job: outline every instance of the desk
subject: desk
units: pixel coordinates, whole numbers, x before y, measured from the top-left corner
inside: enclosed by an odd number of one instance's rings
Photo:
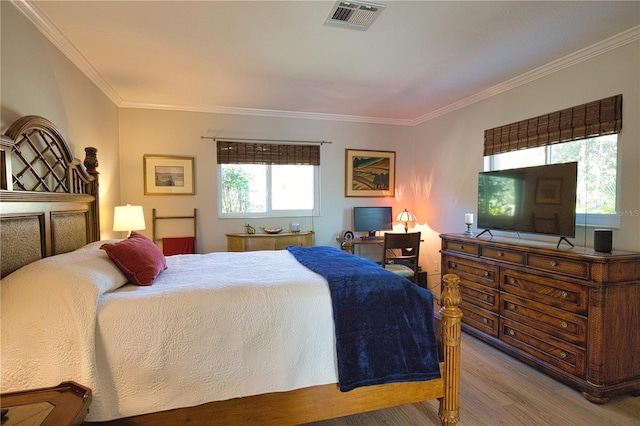
[[[384,238],[379,239],[375,240],[366,240],[358,238],[355,238],[351,240],[346,240],[343,238],[336,238],[336,240],[340,245],[341,249],[355,255],[354,249],[356,246],[363,245],[380,245],[382,248],[384,244]]]
[[[384,244],[384,239],[374,240],[364,240],[359,238],[355,238],[352,240],[346,240],[343,238],[336,238],[336,241],[340,244],[340,248],[344,251],[348,252],[352,254],[356,254],[354,251],[356,246],[361,246],[378,245],[383,248]],[[418,285],[426,289],[427,288],[427,271],[422,271],[422,267],[418,267]]]

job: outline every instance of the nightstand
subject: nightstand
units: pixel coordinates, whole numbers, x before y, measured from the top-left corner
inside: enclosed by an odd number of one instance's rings
[[[21,425],[27,424],[32,425],[52,426],[71,425],[81,425],[88,412],[88,408],[91,402],[91,390],[74,382],[64,382],[55,387],[8,393],[0,395],[0,401],[3,410],[8,409],[7,413],[2,419],[2,426]]]

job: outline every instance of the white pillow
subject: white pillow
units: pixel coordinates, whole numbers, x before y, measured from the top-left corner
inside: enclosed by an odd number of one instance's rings
[[[21,285],[33,288],[34,281],[53,286],[57,283],[72,283],[77,286],[90,286],[97,287],[99,295],[119,288],[128,282],[127,278],[113,262],[109,259],[107,255],[100,247],[106,241],[99,241],[87,245],[68,253],[45,258],[24,266],[3,279],[3,285],[16,281],[22,281]],[[56,289],[49,287],[50,292]]]

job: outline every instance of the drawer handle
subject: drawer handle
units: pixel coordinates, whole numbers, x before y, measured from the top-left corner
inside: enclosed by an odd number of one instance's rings
[[[459,245],[459,249],[462,250],[464,249],[464,246],[463,245]]]
[[[562,298],[567,298],[568,294],[566,291],[562,291],[561,294]]]
[[[487,301],[489,300],[489,295],[485,294],[484,293],[483,298],[486,302]]]
[[[561,325],[563,329],[564,328],[567,328],[568,326],[567,322],[566,321],[562,321]]]
[[[455,269],[456,267],[457,269],[457,265],[455,262],[451,264],[451,268]]]
[[[512,277],[509,278],[509,283],[511,284],[515,284],[515,279]]]
[[[556,267],[558,265],[557,261],[551,261],[550,264],[552,267]]]
[[[486,318],[483,318],[483,322],[484,324],[488,324],[489,322],[490,321]]]
[[[490,275],[489,271],[484,271],[484,276],[487,277]]]
[[[515,310],[515,305],[513,303],[509,303],[508,306],[509,310]]]
[[[561,352],[560,355],[561,358],[565,359],[567,356],[566,352]]]
[[[499,257],[501,257],[505,254],[502,252],[498,252],[497,255]]]
[[[514,336],[515,334],[514,330],[510,329],[508,332],[509,335]]]

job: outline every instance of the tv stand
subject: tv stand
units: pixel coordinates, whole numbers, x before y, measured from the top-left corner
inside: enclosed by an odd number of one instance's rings
[[[572,247],[575,247],[566,237],[562,236],[561,238],[560,236],[558,243],[556,247],[558,249],[562,241],[564,241]]]
[[[611,253],[599,253],[588,247],[556,248],[553,243],[496,236],[490,240],[471,238],[462,234],[442,234],[442,274],[453,273],[460,277],[461,308],[463,312],[462,330],[578,390],[591,402],[605,403],[610,397],[627,393],[640,397],[640,314],[640,253],[618,250]]]
[[[488,233],[493,239],[493,235],[489,229],[486,229],[484,230],[477,235],[476,234],[476,238],[478,238],[485,233]]]

